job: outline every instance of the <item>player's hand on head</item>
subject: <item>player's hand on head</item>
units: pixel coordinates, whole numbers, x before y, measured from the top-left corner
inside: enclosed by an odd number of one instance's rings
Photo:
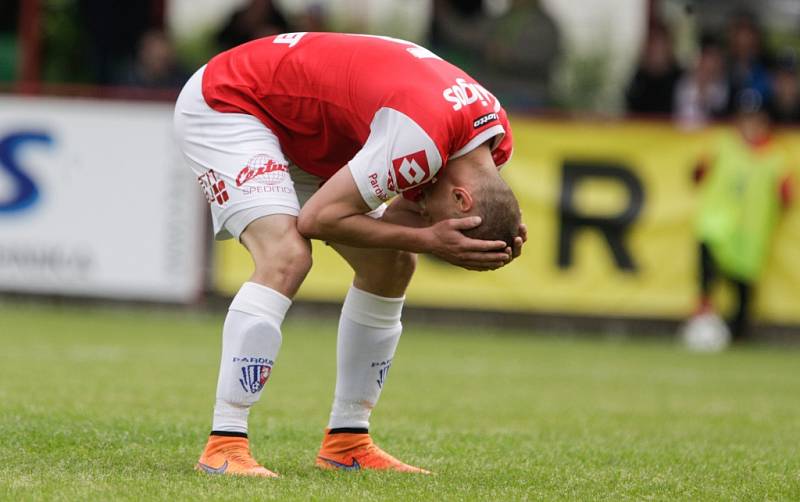
[[[519,227],[518,236],[514,238],[514,243],[513,250],[510,250],[511,255],[513,260],[521,255],[523,245],[527,242],[527,227],[524,223],[520,223]]]
[[[480,225],[480,217],[472,217],[443,220],[429,227],[431,234],[431,253],[450,263],[469,270],[482,271],[494,270],[503,266],[511,260],[511,254],[505,242],[500,240],[494,241],[474,239],[465,236],[462,231],[470,229]]]

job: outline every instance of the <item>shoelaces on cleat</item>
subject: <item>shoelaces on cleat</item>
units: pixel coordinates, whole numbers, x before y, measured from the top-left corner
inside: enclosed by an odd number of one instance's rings
[[[248,468],[261,467],[252,456],[249,449],[238,447],[233,447],[220,450],[224,455],[232,460],[237,462]]]
[[[375,455],[387,462],[391,464],[402,465],[404,463],[400,461],[380,448],[374,443],[370,443],[369,445],[365,446],[365,450],[368,455]]]

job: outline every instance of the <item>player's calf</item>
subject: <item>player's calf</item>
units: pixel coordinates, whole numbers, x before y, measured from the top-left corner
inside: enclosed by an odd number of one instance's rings
[[[208,444],[197,466],[205,472],[268,476],[272,474],[257,463],[249,453],[247,437],[249,409],[258,401],[271,374],[282,342],[281,325],[291,303],[291,298],[311,266],[309,243],[299,235],[294,227],[295,217],[284,215],[273,215],[254,220],[245,230],[242,237],[257,267],[251,281],[244,284],[232,301],[223,328],[223,343],[212,429]]]
[[[349,262],[355,273],[354,286],[363,291],[386,297],[402,297],[415,272],[417,261],[417,255],[409,252],[396,250],[371,250],[356,257],[342,253]]]

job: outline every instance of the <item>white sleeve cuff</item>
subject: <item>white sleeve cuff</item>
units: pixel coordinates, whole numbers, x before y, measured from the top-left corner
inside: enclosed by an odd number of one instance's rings
[[[348,169],[363,199],[372,211],[385,202],[377,196],[375,192],[375,187],[380,188],[375,176],[367,176],[369,177],[358,176],[351,166],[351,163],[348,163]]]

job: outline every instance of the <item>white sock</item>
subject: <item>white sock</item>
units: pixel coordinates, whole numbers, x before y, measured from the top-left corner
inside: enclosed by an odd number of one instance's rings
[[[291,300],[273,289],[248,281],[241,288],[231,303],[223,328],[222,354],[213,419],[212,431],[222,431],[246,433],[249,409],[259,398],[262,390],[271,372],[279,351],[282,339],[280,328],[286,313],[291,304]]]
[[[386,379],[402,330],[400,319],[404,298],[385,298],[351,287],[345,299],[340,318],[337,345],[337,378],[333,405],[328,428],[368,428],[371,411],[377,402]]]

